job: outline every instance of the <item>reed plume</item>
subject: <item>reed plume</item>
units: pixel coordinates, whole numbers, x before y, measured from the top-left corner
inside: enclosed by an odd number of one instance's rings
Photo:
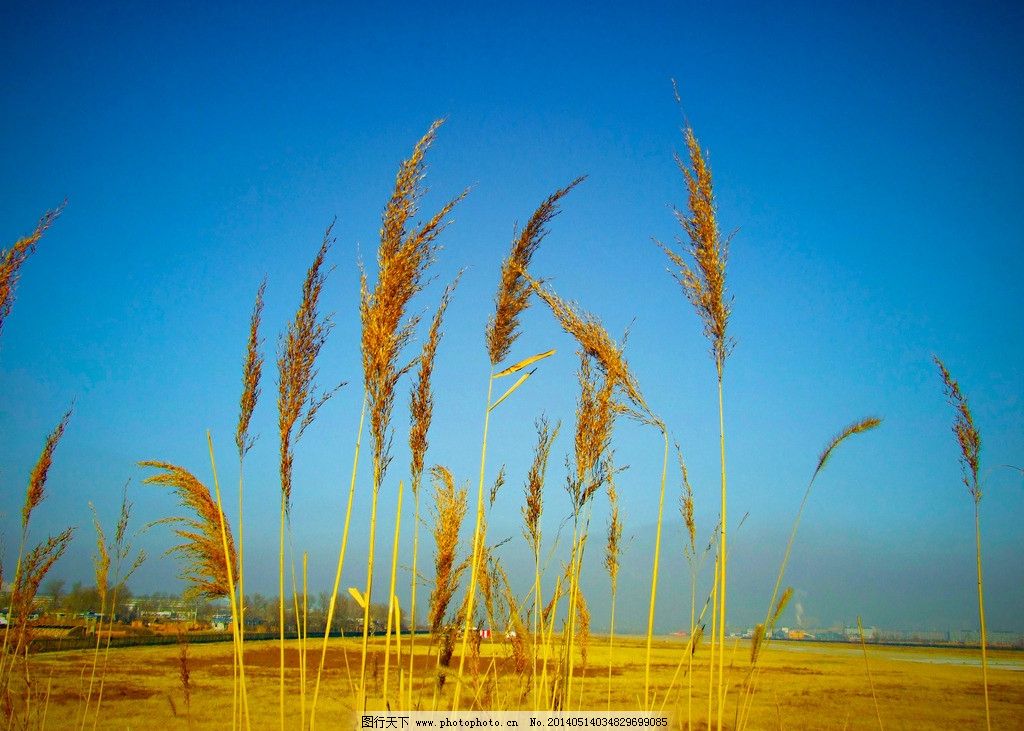
[[[169,549],[167,553],[178,553],[184,557],[185,567],[180,577],[189,584],[184,593],[189,598],[202,596],[212,599],[230,596],[229,569],[233,574],[237,572],[237,558],[232,534],[225,520],[227,552],[225,552],[222,534],[221,515],[217,504],[208,487],[183,467],[159,461],[141,461],[139,466],[159,471],[144,480],[144,484],[151,484],[171,488],[178,497],[181,507],[193,513],[195,517],[176,516],[156,522],[183,525],[174,531],[183,542]]]
[[[45,496],[45,486],[52,463],[55,450],[64,434],[72,413],[72,409],[68,409],[52,432],[46,438],[43,449],[31,472],[22,512],[22,527],[23,531],[27,530],[32,511],[41,503]]]
[[[932,357],[940,372],[948,401],[954,407],[956,414],[952,429],[960,450],[960,463],[963,482],[975,503],[979,503],[982,496],[979,472],[981,440],[980,434],[975,426],[972,414],[967,400],[956,381],[937,356]]]
[[[540,527],[540,520],[543,510],[543,488],[545,481],[547,466],[552,446],[560,429],[560,421],[553,426],[546,417],[542,416],[535,421],[537,440],[525,487],[525,503],[522,509],[525,528],[524,536],[536,554],[539,554],[541,534]]]
[[[973,417],[966,397],[953,377],[938,356],[933,355],[933,359],[940,372],[948,401],[954,407],[955,415],[952,429],[960,450],[960,464],[963,483],[971,495],[974,505],[975,523],[977,584],[985,707],[987,728],[991,730],[991,720],[987,666],[987,644],[986,625],[983,594],[983,580],[980,531],[980,503],[982,492],[979,476],[981,437],[974,423]]]
[[[322,244],[307,273],[303,284],[301,301],[295,316],[280,341],[277,361],[279,377],[278,398],[280,449],[280,474],[283,506],[286,513],[290,510],[294,448],[306,429],[314,420],[319,410],[339,388],[317,392],[316,378],[318,374],[316,360],[333,325],[331,315],[320,317],[318,310],[320,296],[326,277],[323,267],[326,255],[333,241],[331,237],[333,222],[326,230]],[[246,372],[246,379],[253,374]]]
[[[410,399],[410,417],[411,425],[409,439],[411,462],[412,488],[414,495],[418,495],[419,488],[424,470],[424,458],[429,445],[428,434],[432,422],[433,408],[432,377],[437,350],[442,336],[441,327],[445,313],[463,272],[459,272],[454,281],[447,287],[443,293],[418,359],[416,376]]]
[[[711,169],[691,126],[687,125],[684,134],[689,159],[688,164],[677,153],[675,160],[684,177],[688,194],[688,211],[673,210],[688,239],[683,246],[684,252],[694,262],[692,267],[684,255],[663,244],[657,242],[677,270],[672,273],[702,320],[705,335],[710,341],[714,361],[720,378],[727,358],[734,344],[727,334],[728,321],[731,314],[731,302],[726,295],[725,273],[728,254],[728,240],[721,237],[718,227]]]
[[[240,399],[240,407],[238,424],[236,430],[235,441],[240,461],[252,447],[255,438],[249,436],[249,427],[254,409],[261,394],[260,383],[264,360],[260,350],[261,342],[259,332],[264,304],[264,297],[267,281],[265,277],[258,288],[251,317],[243,373],[243,390]]]
[[[17,627],[17,636],[13,646],[13,653],[16,657],[21,650],[27,650],[27,621],[40,585],[52,567],[66,553],[74,534],[75,528],[70,527],[38,544],[25,555],[20,578],[13,587],[10,600],[13,622]]]
[[[410,230],[410,220],[416,215],[425,175],[425,156],[442,122],[438,119],[417,143],[411,157],[400,166],[392,196],[384,212],[377,259],[378,280],[373,292],[369,290],[365,271],[361,276],[360,314],[362,325],[362,355],[365,387],[370,409],[370,433],[373,444],[375,465],[375,489],[386,472],[390,460],[388,427],[394,403],[395,388],[400,377],[412,367],[413,362],[400,367],[396,364],[401,352],[414,333],[419,317],[405,318],[411,298],[421,290],[426,270],[434,261],[438,247],[436,240],[447,226],[446,218],[467,192],[446,203],[428,222]]]
[[[457,549],[460,530],[468,508],[466,488],[457,489],[452,473],[443,465],[435,465],[431,470],[435,493],[436,513],[433,530],[435,545],[435,585],[429,600],[428,624],[435,635],[441,630],[448,607],[458,587],[460,577],[467,564],[457,564]]]
[[[623,348],[613,340],[601,323],[594,315],[580,310],[578,306],[561,298],[551,290],[524,272],[523,276],[535,292],[547,305],[562,328],[575,339],[583,352],[594,359],[608,380],[621,390],[637,411],[637,418],[661,429],[663,425],[650,409],[640,390],[639,383],[631,371],[623,353]]]
[[[578,377],[581,389],[577,408],[574,446],[575,464],[575,477],[569,480],[569,491],[574,505],[574,513],[578,514],[606,480],[607,476],[601,468],[602,457],[610,447],[616,411],[613,407],[613,396],[615,381],[607,371],[595,374],[591,366],[592,356],[581,350]]]
[[[499,285],[495,298],[495,312],[490,318],[485,333],[486,344],[492,366],[496,366],[508,356],[512,346],[519,336],[519,316],[529,306],[530,286],[526,275],[532,258],[547,232],[546,226],[559,212],[559,204],[562,198],[584,180],[586,176],[580,176],[548,197],[536,210],[522,230],[514,233],[511,252],[502,265]]]
[[[696,557],[696,525],[695,520],[693,490],[688,478],[688,470],[680,447],[677,441],[676,445],[677,461],[680,469],[682,490],[680,498],[680,512],[687,532],[688,542],[686,550],[689,556]]]
[[[15,609],[14,616],[23,618],[28,615],[40,586],[51,568],[64,554],[69,546],[75,531],[75,527],[70,527],[38,544],[25,555],[22,581],[14,588],[11,600],[12,605]]]
[[[60,215],[66,204],[66,200],[56,208],[44,214],[31,234],[18,240],[8,249],[0,251],[0,334],[2,334],[3,326],[12,309],[17,285],[21,268],[29,257],[35,252],[38,242],[46,231]]]

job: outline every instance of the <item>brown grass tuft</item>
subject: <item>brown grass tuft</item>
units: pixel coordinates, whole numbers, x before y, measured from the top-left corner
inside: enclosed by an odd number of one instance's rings
[[[962,471],[962,480],[976,503],[980,502],[982,494],[979,478],[979,471],[981,440],[980,434],[975,426],[970,408],[966,397],[961,390],[958,383],[951,375],[937,355],[932,357],[938,368],[943,380],[947,398],[956,410],[956,417],[952,428],[961,452],[960,462]]]
[[[536,210],[522,231],[515,233],[511,252],[502,265],[500,282],[495,299],[495,313],[489,320],[486,330],[486,344],[492,366],[496,366],[507,357],[512,346],[518,337],[518,318],[529,305],[530,287],[526,275],[532,258],[547,232],[546,226],[559,212],[559,201],[586,178],[581,176],[547,198]]]
[[[467,511],[467,488],[458,490],[451,472],[443,465],[436,465],[431,469],[435,490],[435,503],[437,512],[433,530],[435,545],[435,586],[431,593],[429,601],[428,621],[432,634],[441,631],[449,604],[458,587],[460,577],[468,564],[456,565],[456,555],[460,530]]]
[[[169,549],[168,553],[181,553],[185,559],[185,569],[181,576],[189,585],[185,592],[189,597],[204,596],[210,598],[226,597],[230,595],[228,569],[228,561],[233,575],[237,575],[237,560],[232,532],[226,521],[224,526],[229,554],[226,558],[221,531],[221,514],[209,488],[184,468],[160,461],[142,461],[139,466],[161,471],[143,480],[145,484],[152,484],[172,488],[178,496],[181,505],[194,513],[196,517],[173,517],[157,521],[184,525],[174,531],[184,542]]]
[[[260,384],[263,362],[263,357],[259,351],[260,344],[259,331],[264,303],[264,297],[267,281],[265,277],[258,289],[250,321],[250,326],[243,372],[243,390],[240,400],[240,411],[235,440],[240,459],[252,448],[255,437],[249,437],[249,428],[252,416],[260,394]]]
[[[304,280],[301,302],[293,321],[280,341],[278,358],[279,384],[278,408],[279,412],[280,464],[281,486],[285,510],[290,509],[293,451],[294,446],[314,419],[318,411],[342,384],[330,390],[317,394],[315,381],[317,374],[315,362],[333,324],[330,316],[320,317],[318,313],[319,298],[326,276],[322,266],[331,243],[332,224],[326,230],[322,244]]]
[[[46,439],[43,449],[31,472],[22,513],[22,530],[26,530],[33,510],[41,503],[45,496],[45,485],[52,462],[54,452],[66,429],[73,410],[69,409],[63,416],[58,424]]]
[[[39,221],[33,233],[16,241],[9,249],[0,252],[0,333],[2,333],[3,326],[12,309],[20,270],[25,261],[33,254],[40,239],[61,213],[66,203],[66,201],[55,209],[47,212]]]
[[[678,270],[673,274],[703,321],[705,335],[712,343],[712,353],[720,379],[732,343],[726,334],[731,308],[725,293],[725,273],[729,244],[721,238],[717,224],[711,170],[691,127],[687,125],[684,132],[689,158],[689,166],[679,155],[675,156],[676,162],[685,179],[688,192],[689,213],[674,209],[675,214],[689,241],[683,247],[695,264],[693,269],[683,256],[659,242],[660,246]]]

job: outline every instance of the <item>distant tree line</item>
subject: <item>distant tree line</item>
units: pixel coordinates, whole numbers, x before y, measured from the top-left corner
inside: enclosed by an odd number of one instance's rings
[[[197,623],[210,624],[217,615],[227,615],[230,611],[226,602],[202,598],[186,600],[181,594],[162,592],[135,595],[127,586],[118,592],[117,605],[113,611],[116,621],[126,623],[157,620],[160,613],[171,613],[177,619],[187,618]],[[35,612],[43,616],[77,617],[101,612],[100,596],[95,586],[76,581],[68,588],[65,579],[51,578],[43,584],[36,598]],[[279,630],[279,599],[258,593],[246,594],[245,608],[246,626],[253,629]],[[362,630],[363,610],[351,596],[338,593],[332,625],[332,634],[357,632]],[[330,600],[330,592],[320,592],[306,599],[306,626],[310,634],[324,632]],[[386,630],[388,610],[387,604],[372,603],[370,609],[371,629]],[[285,631],[297,631],[294,600],[287,600],[285,608]],[[10,590],[0,591],[0,605],[6,607],[10,599]],[[300,595],[298,599],[300,623],[302,619],[303,599]],[[407,617],[404,610],[401,615],[402,629],[407,628]]]

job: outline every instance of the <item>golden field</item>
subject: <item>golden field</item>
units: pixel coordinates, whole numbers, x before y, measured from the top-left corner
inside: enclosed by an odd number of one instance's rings
[[[192,711],[187,712],[180,677],[179,647],[169,646],[110,650],[100,727],[113,729],[178,728],[210,729],[227,727],[232,711],[232,645],[225,643],[188,646]],[[855,645],[773,642],[762,650],[758,663],[762,673],[750,716],[749,728],[854,729],[879,727],[861,649]],[[867,650],[883,728],[943,729],[983,727],[985,722],[978,651],[974,650],[869,646]],[[45,726],[56,729],[77,726],[93,653],[81,651],[37,655],[32,663],[35,683],[51,686]],[[1024,653],[1012,651],[990,651],[989,675],[993,728],[1024,728]],[[354,673],[358,672],[360,642],[358,638],[333,641],[328,656],[324,694],[318,703],[317,724],[324,729],[351,727],[353,698],[345,672],[345,652]],[[253,643],[246,648],[246,668],[252,728],[278,727],[278,648],[275,642]],[[617,639],[614,650],[611,709],[633,710],[640,707],[644,676],[644,637]],[[492,672],[480,686],[484,708],[528,708],[517,704],[519,677],[510,672],[503,642],[483,643],[480,674],[495,659],[497,683]],[[573,709],[606,710],[608,702],[608,638],[594,635],[587,668],[576,672],[583,678],[583,697],[573,699]],[[684,642],[660,640],[655,643],[651,667],[661,706],[683,654]],[[734,728],[735,694],[749,666],[749,640],[731,640],[726,658],[730,693],[725,727]],[[700,647],[694,662],[693,728],[706,728],[707,646]],[[686,684],[681,675],[666,707],[675,728],[687,728]],[[379,697],[382,682],[384,638],[372,642],[370,697]],[[296,672],[288,675],[287,727],[299,725],[300,695]],[[433,701],[428,669],[427,642],[420,637],[416,657],[422,657],[424,692],[414,694],[428,711]],[[288,644],[288,666],[294,668],[298,664],[299,643]],[[309,670],[315,675],[316,653],[309,652]],[[391,688],[398,684],[393,657]]]

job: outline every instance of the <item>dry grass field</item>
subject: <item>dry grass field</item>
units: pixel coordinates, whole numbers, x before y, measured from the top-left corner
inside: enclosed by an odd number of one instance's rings
[[[187,711],[180,676],[178,647],[113,649],[107,672],[101,727],[113,729],[178,728],[211,729],[227,727],[232,711],[232,647],[228,643],[189,646],[191,710]],[[854,645],[776,642],[769,645],[760,658],[761,680],[750,717],[749,728],[863,729],[879,727],[861,649]],[[892,729],[980,728],[985,724],[978,652],[969,650],[870,646],[868,654],[883,726]],[[45,722],[49,728],[75,728],[91,660],[89,651],[38,655],[33,662],[36,683],[52,683]],[[1024,653],[1010,651],[992,651],[989,671],[993,726],[1000,729],[1024,728]],[[278,649],[275,642],[254,643],[247,649],[246,664],[253,729],[275,728],[278,724]],[[345,674],[345,650],[354,674],[358,671],[360,640],[334,641],[328,654],[325,689],[316,716],[321,729],[346,728],[352,723],[352,697]],[[615,648],[611,708],[636,710],[643,690],[645,637],[618,640]],[[608,700],[607,639],[595,635],[588,668],[576,670],[583,679],[583,697],[572,704],[586,710],[605,710]],[[506,648],[499,642],[481,647],[482,666],[497,658],[498,679],[482,683],[483,707],[528,707],[517,703],[517,677],[507,673]],[[655,644],[651,672],[662,700],[682,656],[683,642],[658,640]],[[704,646],[696,655],[693,712],[695,729],[706,727],[707,652]],[[730,688],[735,691],[749,664],[749,641],[741,640],[732,645],[726,657]],[[666,706],[675,728],[687,728],[686,684],[681,682]],[[299,724],[299,689],[295,672],[289,676],[288,728]],[[381,684],[383,639],[374,642],[369,667],[373,683]],[[297,665],[298,645],[293,642],[288,649],[290,667]],[[421,697],[428,710],[433,698],[429,686]],[[432,661],[423,653],[423,679]],[[315,672],[315,657],[309,653],[310,670]],[[735,727],[731,712],[725,726]],[[416,655],[427,649],[424,641]],[[735,710],[734,695],[728,706]]]

